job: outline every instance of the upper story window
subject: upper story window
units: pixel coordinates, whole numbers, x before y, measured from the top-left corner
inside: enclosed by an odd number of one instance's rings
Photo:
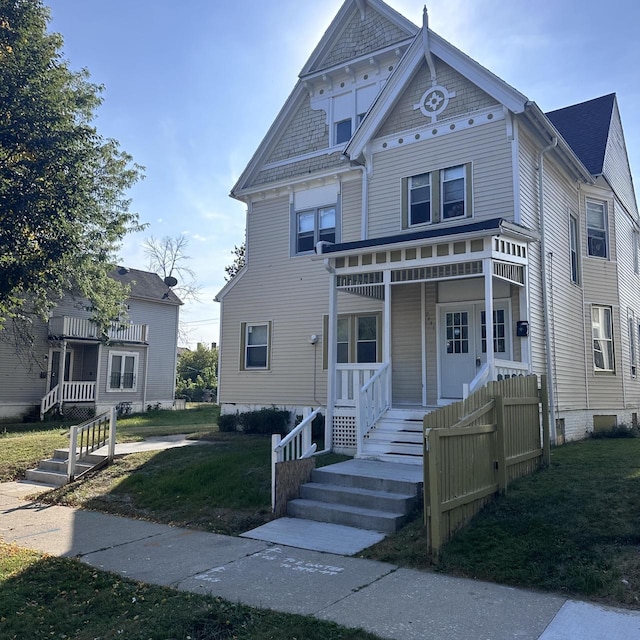
[[[580,281],[579,266],[580,255],[579,250],[578,220],[573,215],[569,215],[569,229],[570,251],[570,260],[571,282],[578,285]]]
[[[403,179],[403,227],[408,228],[413,226],[447,221],[458,218],[470,217],[472,213],[470,184],[471,170],[471,164],[464,164],[419,174]]]
[[[639,262],[640,240],[640,235],[637,229],[632,229],[632,241],[633,261],[634,273],[639,274]]]
[[[588,245],[588,255],[594,257],[605,258],[609,258],[608,243],[608,234],[606,206],[604,202],[586,200],[586,206]]]
[[[335,125],[335,140],[336,144],[340,144],[348,142],[350,140],[352,133],[352,122],[351,118],[337,122]]]
[[[322,241],[336,243],[337,215],[337,209],[335,205],[320,207],[295,213],[295,249],[294,253],[298,254],[305,253],[309,253],[313,251],[317,242]]]
[[[332,97],[331,102],[332,139],[330,142],[331,146],[347,143],[350,139],[376,97],[379,89],[375,83]]]

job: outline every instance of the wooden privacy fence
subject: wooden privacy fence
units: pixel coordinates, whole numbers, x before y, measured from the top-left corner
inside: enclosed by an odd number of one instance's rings
[[[464,400],[429,413],[424,418],[424,490],[425,512],[429,551],[436,557],[442,544],[450,539],[455,531],[463,526],[496,494],[506,492],[509,483],[515,479],[532,473],[549,462],[549,421],[546,376],[542,376],[539,389],[536,375],[491,382]]]

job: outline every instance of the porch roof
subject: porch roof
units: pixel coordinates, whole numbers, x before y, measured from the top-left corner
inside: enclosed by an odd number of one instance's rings
[[[493,235],[497,233],[515,236],[522,241],[529,242],[538,238],[532,230],[500,218],[492,218],[472,223],[445,227],[433,227],[423,230],[350,242],[332,244],[321,242],[316,248],[316,252],[324,256],[344,252],[355,252],[376,247],[395,245],[404,245],[411,242],[429,240],[441,240],[451,237],[458,237],[464,235],[482,236]]]

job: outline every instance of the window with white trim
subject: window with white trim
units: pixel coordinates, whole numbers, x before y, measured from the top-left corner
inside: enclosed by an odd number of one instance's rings
[[[570,214],[569,219],[569,229],[570,251],[570,264],[571,282],[579,285],[580,281],[579,265],[580,263],[578,225],[578,221],[576,217]]]
[[[587,228],[588,255],[593,257],[604,258],[609,258],[608,243],[608,231],[606,206],[605,202],[586,200]]]
[[[628,327],[629,345],[630,367],[631,376],[635,377],[637,372],[636,361],[636,352],[635,319],[633,311],[629,309],[628,312]]]
[[[320,241],[324,241],[332,243],[336,243],[338,218],[337,209],[336,205],[332,205],[300,211],[295,213],[295,242],[294,253],[297,254],[309,253],[313,252],[316,244]]]
[[[339,316],[337,320],[337,363],[375,363],[380,361],[381,329],[381,318],[379,313],[368,313],[344,315]],[[327,369],[328,357],[328,344],[326,338],[323,342],[323,369]],[[323,336],[328,336],[328,316],[323,317]]]
[[[607,306],[598,306],[594,305],[592,308],[592,326],[594,369],[597,372],[615,372],[612,312],[612,308]]]
[[[471,217],[471,164],[464,164],[417,174],[403,179],[402,223],[404,228],[453,220],[459,218]]]
[[[346,144],[351,138],[356,129],[364,118],[379,90],[377,84],[369,84],[331,98],[331,117],[332,121],[330,146]]]
[[[269,365],[270,323],[243,323],[244,344],[243,365],[243,369],[267,369]]]
[[[107,379],[107,392],[135,392],[137,387],[138,358],[139,354],[135,352],[128,352],[110,351],[109,355]]]

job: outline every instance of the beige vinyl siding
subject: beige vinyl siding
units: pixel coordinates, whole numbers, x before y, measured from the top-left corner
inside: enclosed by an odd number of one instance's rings
[[[342,202],[341,212],[342,216],[342,242],[349,242],[361,240],[362,200],[362,181],[360,177],[359,179],[346,182],[343,182],[341,186]]]
[[[328,314],[329,275],[321,261],[313,261],[309,255],[289,257],[289,200],[285,197],[254,203],[248,217],[247,237],[249,258],[247,270],[225,297],[221,331],[222,339],[220,359],[220,403],[266,405],[316,405],[326,403],[326,371],[322,370],[323,315]],[[241,370],[241,323],[262,323],[271,322],[270,366],[268,370]],[[375,312],[382,310],[382,302],[340,292],[338,296],[338,313]],[[313,333],[320,338],[314,347],[308,341]],[[315,390],[314,385],[314,361],[315,365]]]
[[[617,252],[617,269],[620,297],[620,331],[622,338],[621,350],[623,359],[620,373],[624,376],[625,386],[625,406],[634,408],[638,406],[640,395],[640,369],[636,369],[636,376],[632,378],[631,367],[631,349],[629,339],[628,322],[629,310],[634,316],[634,334],[636,357],[636,367],[638,367],[638,351],[640,344],[638,329],[640,322],[640,302],[637,295],[640,290],[640,276],[634,272],[634,251],[633,234],[634,226],[624,207],[619,201],[615,200],[613,204],[614,210],[612,218],[615,231]]]
[[[428,282],[425,285],[425,323],[426,345],[426,365],[427,405],[437,405],[438,400],[437,359],[437,310],[436,305],[438,301],[437,294],[438,283]]]
[[[392,402],[394,406],[401,404],[422,404],[422,353],[421,290],[422,284],[393,285],[391,292],[392,363]]]
[[[374,155],[373,163],[374,171],[369,183],[369,238],[402,233],[402,178],[430,171],[468,163],[472,163],[473,220],[500,217],[513,220],[513,181],[510,143],[507,139],[504,120],[463,131],[448,134],[441,137],[383,151]],[[472,219],[464,218],[448,224],[455,226]]]
[[[631,215],[637,218],[638,211],[624,137],[619,111],[615,102],[613,111],[603,168],[603,174],[613,189],[623,205]]]

